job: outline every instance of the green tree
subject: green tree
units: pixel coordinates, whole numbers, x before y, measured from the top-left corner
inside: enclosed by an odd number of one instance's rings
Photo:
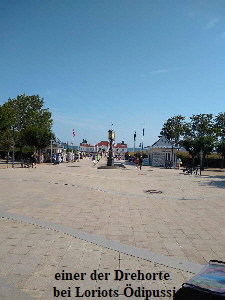
[[[192,164],[194,167],[194,160],[197,155],[199,152],[199,141],[195,139],[188,136],[186,136],[180,143],[181,146],[185,148],[186,152],[187,150],[190,155],[191,155],[192,159]]]
[[[5,103],[2,106],[5,113],[3,118],[0,120],[1,124],[7,117],[10,113],[10,118],[6,125],[7,129],[2,125],[0,125],[0,128],[3,128],[3,131],[9,130],[13,125],[15,129],[15,139],[16,145],[20,150],[22,156],[22,150],[25,145],[33,146],[39,149],[43,148],[50,143],[50,140],[52,136],[51,129],[53,121],[49,109],[43,109],[44,99],[38,95],[34,95],[30,96],[23,94],[24,95],[19,95],[14,99],[10,99]]]
[[[1,149],[6,151],[7,153],[6,160],[7,158],[7,164],[9,160],[9,152],[11,151],[13,142],[13,137],[12,130],[7,130],[5,131],[0,133],[0,147]]]
[[[15,118],[15,114],[11,106],[4,105],[0,106],[0,146],[1,150],[5,150],[7,153],[7,162],[8,164],[9,155],[10,150],[11,152],[13,141],[13,129],[12,127],[14,123]]]
[[[175,144],[175,146],[178,146],[180,142],[181,138],[185,133],[186,132],[186,128],[185,117],[181,116],[182,115],[178,115],[168,119],[163,125],[163,127],[160,133],[160,134],[165,136],[168,140]]]
[[[31,125],[26,131],[26,137],[27,145],[35,147],[35,148],[40,150],[47,147],[50,143],[50,140],[53,139],[53,140],[55,139],[55,135],[49,130],[42,126],[35,125]]]
[[[192,117],[190,117],[190,122],[186,124],[185,132],[186,130],[186,132],[182,143],[183,147],[187,150],[192,157],[192,161],[194,166],[194,159],[200,152],[200,160],[202,154],[203,161],[202,166],[203,168],[205,156],[210,153],[213,149],[215,145],[216,138],[214,124],[213,119],[213,115],[211,114],[199,114],[197,115],[192,115]]]
[[[221,139],[217,145],[217,146],[216,148],[218,153],[221,154],[222,158],[221,164],[221,168],[223,168],[224,164],[225,154],[225,139]]]
[[[200,137],[207,135],[214,135],[215,131],[213,130],[215,129],[214,126],[213,115],[211,114],[200,114],[196,115],[192,115],[192,117],[190,117],[190,123],[188,123],[186,128],[187,128],[186,132],[191,136],[195,138]]]
[[[215,124],[214,122],[215,131],[217,135],[218,136],[222,138],[225,138],[225,113],[222,113],[222,112],[218,114],[215,118]]]
[[[203,166],[205,165],[205,161],[207,156],[213,151],[216,145],[216,136],[214,135],[207,135],[202,137],[202,141],[200,141],[200,147],[202,142],[203,161]],[[207,160],[207,168],[208,166],[208,158]],[[198,150],[201,151],[201,148]]]
[[[225,113],[220,112],[215,118],[215,130],[217,134],[218,137],[220,137],[220,139],[217,144],[217,146],[216,148],[218,153],[221,154],[222,158],[221,164],[221,168],[223,168],[224,164],[225,154]]]

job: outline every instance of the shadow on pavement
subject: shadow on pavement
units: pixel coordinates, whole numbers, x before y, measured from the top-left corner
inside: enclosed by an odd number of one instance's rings
[[[225,181],[225,176],[219,176],[213,177],[215,176],[210,176],[207,178],[213,178],[213,179],[217,178],[224,179],[224,180],[220,181],[222,180],[216,180],[210,181],[203,183],[200,184],[203,186],[204,186],[208,185],[214,187],[221,188],[225,189]]]

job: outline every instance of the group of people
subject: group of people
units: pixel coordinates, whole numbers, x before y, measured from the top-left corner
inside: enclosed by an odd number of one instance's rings
[[[58,164],[62,162],[63,158],[61,153],[55,154],[57,153],[54,153],[52,159],[53,157],[53,164]]]
[[[173,162],[169,160],[166,160],[165,163],[165,168],[167,169],[171,169],[173,166]],[[178,158],[176,162],[176,168],[179,170],[182,164],[182,162],[180,158]]]
[[[26,158],[21,159],[21,167],[24,168],[35,167],[35,169],[38,161],[38,155],[34,152],[31,156],[31,157],[26,159]]]
[[[81,153],[79,153],[75,156],[76,155],[72,152],[67,152],[53,153],[52,156],[48,153],[47,152],[43,154],[43,152],[40,156],[39,154],[34,152],[29,158],[25,158],[21,159],[21,167],[27,168],[32,167],[32,168],[37,166],[38,163],[51,162],[56,165],[61,163],[64,162],[70,162],[79,161],[79,160],[87,157],[87,156]]]
[[[119,160],[123,160],[124,158],[124,156],[122,155],[117,154],[119,155],[115,155],[115,159]]]

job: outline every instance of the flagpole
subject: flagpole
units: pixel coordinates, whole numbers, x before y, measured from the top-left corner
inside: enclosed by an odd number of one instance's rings
[[[144,127],[143,129],[142,142],[142,156],[143,154],[143,146],[144,134]]]
[[[135,149],[136,135],[136,131],[135,129],[134,136],[134,144],[133,151],[135,155]]]
[[[144,123],[141,125],[143,126],[142,131],[142,156],[143,154],[143,148],[145,147],[143,147],[144,133]]]

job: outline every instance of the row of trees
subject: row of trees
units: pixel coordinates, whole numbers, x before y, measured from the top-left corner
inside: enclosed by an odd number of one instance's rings
[[[18,98],[10,99],[0,107],[0,148],[5,151],[9,153],[12,149],[13,142],[15,146],[20,152],[21,157],[24,146],[29,146],[33,148],[38,150],[42,149],[46,147],[50,144],[50,140],[55,138],[55,137],[51,130],[53,122],[49,109],[43,108],[44,103],[44,99],[37,95],[28,96],[24,94],[16,96]]]
[[[220,112],[215,116],[212,114],[204,114],[192,115],[187,123],[184,116],[178,115],[168,119],[164,124],[160,134],[165,136],[169,140],[177,147],[182,147],[186,149],[192,157],[192,162],[194,166],[194,160],[202,151],[203,158],[203,162],[207,154],[208,155],[215,150],[222,156],[222,168],[225,155],[225,113]]]

